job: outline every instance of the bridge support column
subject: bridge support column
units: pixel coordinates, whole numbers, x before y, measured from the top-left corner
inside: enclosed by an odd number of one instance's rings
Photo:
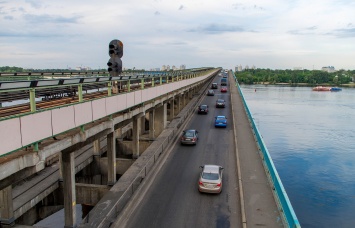
[[[178,95],[176,101],[176,110],[178,114],[181,110],[181,95]]]
[[[140,131],[140,135],[143,135],[145,132],[146,119],[146,115],[143,115],[141,118],[140,122],[141,126]]]
[[[0,191],[0,227],[10,227],[14,225],[14,217],[13,210],[12,191],[12,185],[10,185]]]
[[[116,182],[116,143],[115,131],[114,131],[107,135],[107,148],[108,174],[108,179],[107,183],[109,186],[113,186]]]
[[[175,114],[175,110],[174,99],[173,99],[169,101],[170,107],[169,113],[168,120],[171,121],[174,119]]]
[[[154,123],[155,133],[155,137],[156,137],[163,131],[166,126],[167,122],[167,114],[166,116],[167,110],[167,105],[165,102],[163,105],[156,108]]]
[[[155,129],[154,125],[155,113],[155,109],[152,109],[149,113],[149,140],[155,140]]]
[[[135,116],[133,118],[132,140],[133,145],[132,146],[132,154],[133,158],[138,158],[139,156],[139,138],[140,130],[141,124],[140,126],[141,116],[139,115]]]
[[[74,152],[66,152],[62,151],[61,154],[61,167],[63,178],[63,183],[64,205],[64,214],[65,226],[63,227],[69,228],[76,227],[76,202],[75,179],[75,159]]]

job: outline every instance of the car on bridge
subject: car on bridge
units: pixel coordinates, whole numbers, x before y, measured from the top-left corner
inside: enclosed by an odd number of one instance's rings
[[[194,129],[191,129],[183,131],[183,133],[180,140],[180,143],[183,144],[196,145],[198,140],[198,131]]]
[[[225,108],[225,100],[221,99],[217,99],[216,104],[216,108]]]
[[[218,87],[218,83],[212,83],[211,88],[213,89],[217,89]]]
[[[208,110],[208,105],[202,104],[204,105],[200,105],[198,108],[198,114],[208,114],[209,108]]]
[[[214,90],[208,90],[207,95],[208,96],[214,96],[215,92],[214,94]]]
[[[198,188],[199,192],[212,193],[221,193],[222,189],[222,185],[223,167],[216,165],[205,165],[199,167],[202,168],[198,184]]]
[[[215,127],[222,127],[226,128],[227,126],[227,118],[224,116],[219,116],[215,117]]]
[[[221,93],[226,93],[227,91],[227,87],[223,86],[222,88],[221,86]]]

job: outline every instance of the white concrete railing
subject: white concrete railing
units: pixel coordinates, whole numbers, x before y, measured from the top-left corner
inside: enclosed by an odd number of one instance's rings
[[[129,108],[176,90],[203,80],[204,80],[216,72],[211,72],[206,75],[170,83],[141,90],[134,91],[129,93],[115,95],[99,99],[68,106],[56,108],[44,111],[0,121],[0,156],[10,153],[32,144],[57,135],[67,131],[84,125],[91,122],[118,112],[124,111]]]

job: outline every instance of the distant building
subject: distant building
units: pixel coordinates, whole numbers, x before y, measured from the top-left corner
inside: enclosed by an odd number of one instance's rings
[[[164,65],[161,67],[161,71],[166,71],[166,65]]]
[[[322,69],[320,70],[325,71],[329,73],[334,72],[336,72],[335,68],[333,67],[335,66],[325,66],[327,67],[322,67]]]
[[[186,65],[182,64],[181,66],[180,64],[180,70],[185,70],[186,69]]]

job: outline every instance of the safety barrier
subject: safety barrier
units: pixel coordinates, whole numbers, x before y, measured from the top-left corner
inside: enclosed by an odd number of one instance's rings
[[[276,169],[274,165],[273,161],[263,140],[261,135],[254,121],[251,113],[245,100],[235,75],[234,76],[236,85],[240,94],[249,120],[255,136],[257,142],[262,155],[264,166],[269,177],[274,191],[274,194],[278,202],[279,209],[284,218],[287,227],[293,228],[297,228],[301,227],[293,208]]]

